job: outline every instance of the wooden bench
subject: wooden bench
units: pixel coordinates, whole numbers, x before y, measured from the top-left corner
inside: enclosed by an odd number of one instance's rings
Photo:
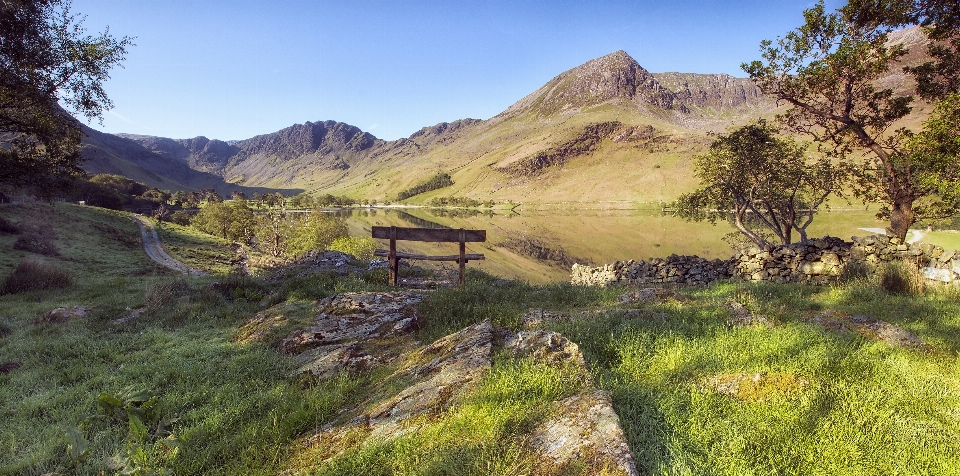
[[[465,242],[486,242],[486,230],[443,229],[375,226],[372,229],[372,239],[390,239],[389,250],[377,249],[374,256],[388,257],[390,268],[390,284],[397,286],[399,263],[400,259],[409,259],[435,261],[455,261],[459,263],[459,284],[464,284],[465,264],[471,260],[485,260],[484,254],[465,254]],[[418,255],[396,251],[396,244],[397,240],[410,241],[459,243],[459,255],[437,256]]]

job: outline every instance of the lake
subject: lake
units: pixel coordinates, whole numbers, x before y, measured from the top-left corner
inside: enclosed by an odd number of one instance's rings
[[[380,208],[342,210],[338,213],[347,220],[351,235],[370,237],[371,226],[443,227],[487,230],[487,243],[467,243],[467,253],[485,253],[486,260],[468,263],[468,268],[477,267],[495,275],[537,283],[564,281],[569,279],[570,268],[574,263],[600,265],[628,259],[643,260],[675,254],[701,256],[707,258],[729,258],[734,250],[721,238],[734,229],[726,223],[694,223],[649,210],[497,210],[493,213],[479,213],[475,210],[386,207]],[[886,223],[875,219],[873,211],[849,210],[820,212],[808,230],[809,237],[836,236],[848,240],[853,236],[870,234],[857,229],[863,227],[883,227]],[[456,244],[437,243],[398,242],[398,250],[413,253],[450,255],[458,253]],[[447,269],[455,269],[456,263],[444,263]],[[382,249],[388,247],[387,240],[380,240]],[[428,265],[420,260],[416,265]]]

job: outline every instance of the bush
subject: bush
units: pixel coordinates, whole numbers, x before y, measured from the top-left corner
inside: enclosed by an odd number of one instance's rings
[[[23,230],[16,241],[13,246],[14,249],[21,250],[48,256],[59,256],[59,251],[53,242],[56,237],[55,233],[51,230],[38,227],[32,227]]]
[[[146,297],[146,306],[151,309],[158,309],[184,295],[190,292],[189,285],[183,277],[176,277],[176,278],[156,284]]]
[[[370,238],[346,236],[335,239],[328,248],[330,250],[339,251],[353,256],[360,260],[367,262],[373,259],[375,250],[377,249],[377,242]]]
[[[177,211],[170,215],[168,220],[173,223],[183,226],[189,226],[191,222],[192,217],[190,214],[183,211]]]
[[[924,278],[918,269],[914,266],[908,263],[902,262],[890,262],[883,265],[879,270],[879,287],[890,294],[905,295],[919,295],[924,293]]]
[[[20,229],[15,223],[10,221],[3,217],[0,217],[0,233],[15,234],[19,233]]]
[[[29,260],[24,260],[19,263],[17,267],[5,280],[0,290],[0,294],[12,294],[37,290],[65,288],[72,284],[72,280],[69,274],[57,265]]]

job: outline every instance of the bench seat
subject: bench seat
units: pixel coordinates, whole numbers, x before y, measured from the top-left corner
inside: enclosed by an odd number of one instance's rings
[[[411,259],[431,261],[459,261],[459,255],[437,256],[419,255],[402,252],[396,252],[396,257],[402,259]],[[465,254],[466,261],[479,260],[484,260],[485,256],[482,254]],[[374,252],[374,256],[387,257],[391,256],[389,250],[378,249]]]

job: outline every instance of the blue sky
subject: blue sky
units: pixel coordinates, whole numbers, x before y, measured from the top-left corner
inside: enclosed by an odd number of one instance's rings
[[[651,72],[724,73],[741,76],[740,63],[759,58],[759,41],[775,38],[802,24],[802,10],[814,4],[809,0],[676,1],[376,1],[282,1],[74,0],[72,11],[86,16],[87,30],[98,33],[107,25],[114,36],[137,36],[123,67],[114,70],[106,88],[116,107],[104,115],[103,124],[90,124],[98,130],[183,138],[202,135],[223,140],[244,139],[308,121],[336,120],[349,123],[386,140],[406,137],[422,127],[463,118],[488,119],[560,73],[594,58],[623,49]],[[843,2],[832,0],[826,6],[836,8]]]

